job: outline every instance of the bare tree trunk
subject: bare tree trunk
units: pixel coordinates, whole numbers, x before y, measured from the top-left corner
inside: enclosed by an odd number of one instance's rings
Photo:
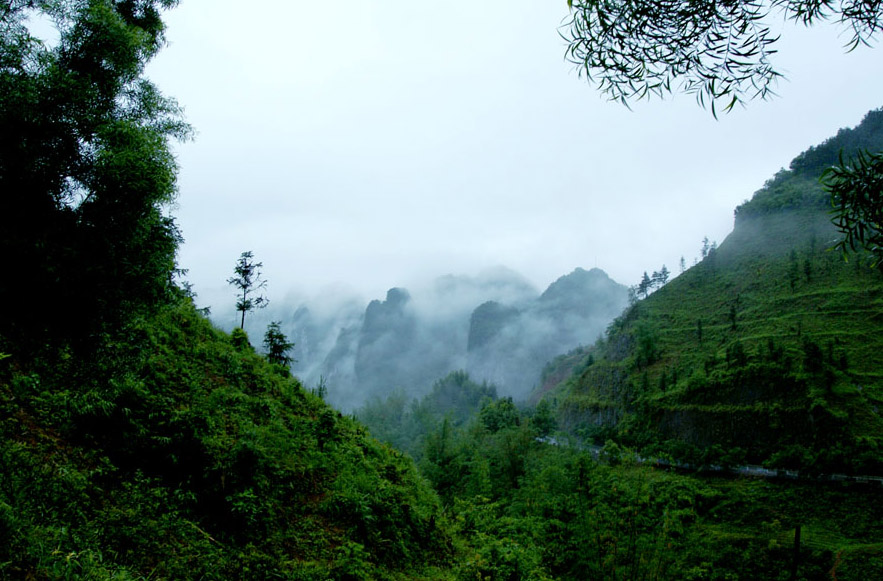
[[[799,560],[800,552],[801,526],[797,525],[795,529],[793,557],[790,581],[796,581],[797,579]]]

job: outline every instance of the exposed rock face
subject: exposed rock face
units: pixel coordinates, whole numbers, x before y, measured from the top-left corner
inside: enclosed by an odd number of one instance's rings
[[[556,281],[541,295],[516,272],[499,269],[474,277],[448,275],[437,279],[432,287],[412,293],[402,288],[390,288],[385,299],[371,301],[359,317],[351,313],[325,319],[325,327],[302,306],[289,327],[301,347],[295,355],[299,361],[294,370],[309,385],[317,384],[321,375],[327,381],[329,402],[345,410],[357,407],[372,397],[381,397],[398,388],[416,397],[425,394],[436,380],[457,369],[467,370],[475,381],[495,382],[501,395],[523,398],[538,384],[543,366],[550,359],[577,346],[593,342],[627,303],[627,288],[611,280],[603,271],[578,269]]]
[[[542,368],[549,360],[578,346],[592,343],[627,304],[627,288],[615,282],[599,269],[586,270],[578,268],[550,285],[541,296],[519,308],[491,302],[479,306],[472,314],[468,347],[468,370],[473,377],[497,383],[504,394],[522,397],[537,385]]]

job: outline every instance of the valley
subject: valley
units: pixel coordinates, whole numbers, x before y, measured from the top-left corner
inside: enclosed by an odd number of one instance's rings
[[[682,256],[677,275],[662,264],[625,285],[601,269],[572,265],[542,290],[506,266],[442,276],[421,284],[392,287],[367,302],[339,292],[298,301],[263,278],[262,252],[244,249],[226,282],[235,289],[236,326],[226,329],[203,307],[179,257],[186,240],[175,220],[180,159],[195,131],[183,119],[183,107],[147,78],[147,64],[169,41],[163,19],[173,0],[10,2],[0,9],[0,245],[8,262],[0,286],[0,581],[290,580],[295,581],[624,581],[883,580],[883,108],[803,151],[733,210],[733,229],[719,245],[706,237],[692,267]],[[287,68],[274,71],[272,96],[284,101],[285,113],[264,128],[250,118],[239,133],[213,134],[212,169],[217,184],[247,174],[250,189],[231,198],[212,190],[212,204],[238,213],[235,223],[213,222],[211,252],[194,261],[201,268],[231,239],[287,248],[291,272],[340,272],[323,261],[344,254],[355,279],[410,263],[425,274],[442,255],[417,251],[429,227],[460,261],[485,265],[504,250],[545,273],[566,245],[587,265],[595,253],[620,256],[659,244],[684,225],[661,213],[650,227],[638,220],[644,201],[675,194],[656,182],[657,155],[676,153],[675,178],[705,170],[676,139],[660,148],[661,125],[636,135],[554,126],[556,139],[534,142],[527,128],[546,127],[565,101],[549,97],[501,122],[503,135],[472,135],[472,125],[508,109],[510,95],[482,99],[472,91],[494,77],[486,70],[455,71],[463,93],[453,100],[440,97],[449,58],[478,51],[442,27],[451,54],[423,63],[413,44],[387,46],[361,5],[327,13],[334,27],[375,31],[369,42],[354,42],[275,15],[260,24],[262,48],[281,39],[286,58],[306,68],[323,53],[340,51],[340,61],[316,83],[289,90]],[[750,82],[761,97],[779,74],[767,64],[773,32],[761,26],[767,5],[599,5],[568,1],[569,21],[554,32],[570,44],[567,58],[618,102],[685,89],[716,117],[741,103]],[[413,110],[367,133],[353,133],[347,122],[368,118],[409,87],[382,76],[383,91],[363,96],[350,82],[376,80],[369,60],[393,60],[434,97]],[[805,23],[833,14],[853,26],[855,46],[872,40],[882,18],[879,4],[809,6],[799,3],[772,6]],[[249,79],[217,73],[213,97],[239,99],[217,116],[230,126],[232,111],[269,107],[259,86],[256,61]],[[249,192],[293,188],[291,175],[318,167],[334,178],[266,207]],[[200,88],[211,63],[232,67],[246,44],[226,37],[185,76]],[[256,137],[264,134],[286,139],[268,160],[285,174],[263,175],[250,152]],[[602,166],[613,158],[651,186],[637,199]],[[216,32],[227,10],[245,22],[259,10],[213,7],[194,30]],[[569,239],[590,229],[577,208],[591,208],[599,236],[610,248],[585,248]],[[570,133],[615,155],[575,151],[556,159]],[[289,101],[315,91],[329,110],[304,112]],[[520,27],[498,54],[517,71],[528,70],[508,52],[526,36]],[[434,9],[432,21],[471,23],[463,12]],[[344,79],[342,109],[324,91]],[[464,118],[448,109],[456,100],[477,108]],[[423,30],[410,21],[402,30],[425,42]],[[289,116],[312,138],[293,139]],[[397,22],[400,7],[372,6]],[[294,49],[301,36],[312,38],[311,51]],[[446,125],[425,131],[421,121],[438,118]],[[540,82],[523,77],[515,96]],[[296,225],[284,218],[295,205],[302,217]],[[199,196],[201,187],[182,179],[181,188]],[[391,149],[386,137],[409,134]],[[529,165],[540,173],[508,175]],[[491,225],[506,233],[491,241]]]

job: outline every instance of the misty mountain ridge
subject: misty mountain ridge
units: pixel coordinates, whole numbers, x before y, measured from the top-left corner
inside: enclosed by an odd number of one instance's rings
[[[881,403],[883,399],[883,280],[867,252],[850,253],[848,262],[828,249],[842,237],[830,220],[830,198],[818,181],[822,170],[861,147],[883,151],[883,110],[871,111],[857,128],[841,130],[836,136],[796,157],[789,169],[778,172],[752,198],[736,209],[734,231],[697,265],[629,309],[611,325],[606,337],[585,351],[580,361],[561,361],[572,366],[574,374],[544,396],[557,403],[560,426],[600,443],[611,440],[649,455],[660,454],[697,464],[756,464],[812,472],[883,474]]]
[[[324,381],[328,389],[328,401],[341,409],[353,409],[375,396],[383,397],[396,388],[416,397],[425,394],[436,380],[455,370],[466,370],[477,381],[487,381],[496,384],[501,394],[523,399],[538,383],[544,363],[557,355],[594,341],[627,304],[627,288],[610,279],[601,269],[577,269],[555,281],[542,294],[516,271],[500,266],[473,276],[447,274],[414,291],[399,287],[391,288],[383,300],[376,299],[361,308],[355,300],[342,301],[339,309],[305,301],[284,314],[289,305],[277,306],[268,313],[259,313],[253,322],[278,319],[289,340],[295,341],[293,373],[310,386]]]
[[[467,369],[475,379],[486,380],[501,387],[501,394],[524,397],[538,384],[543,367],[552,359],[581,345],[590,344],[602,335],[607,326],[625,307],[628,301],[628,288],[611,280],[604,271],[596,268],[588,271],[578,267],[571,273],[556,280],[534,301],[520,307],[487,301],[473,312],[470,321]]]
[[[485,535],[514,542],[496,554],[513,555],[515,546],[535,548],[546,570],[537,575],[477,575],[470,578],[627,579],[882,579],[883,387],[883,279],[869,252],[850,253],[848,263],[829,249],[841,236],[830,220],[830,197],[819,184],[819,172],[853,142],[878,152],[883,147],[883,112],[872,112],[860,126],[801,155],[737,210],[735,228],[722,244],[703,249],[703,260],[653,292],[633,293],[633,304],[611,323],[601,340],[553,359],[544,372],[543,386],[531,395],[537,405],[521,409],[459,373],[444,378],[419,402],[398,393],[368,403],[357,416],[377,437],[411,453],[448,508],[476,536],[478,518],[459,509],[473,501],[488,515]],[[469,357],[505,341],[509,332],[548,304],[568,303],[567,287],[589,277],[584,271],[563,277],[532,303],[518,307],[489,300],[472,312],[469,340]],[[828,160],[803,165],[812,158]]]

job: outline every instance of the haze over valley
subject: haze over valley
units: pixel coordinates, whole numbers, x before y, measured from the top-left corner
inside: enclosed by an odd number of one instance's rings
[[[516,272],[501,267],[472,276],[446,275],[412,290],[399,287],[391,288],[383,299],[375,299],[366,305],[351,297],[332,297],[324,302],[291,304],[281,300],[254,314],[248,328],[259,330],[271,320],[280,321],[282,329],[294,343],[292,372],[311,387],[324,380],[328,390],[328,401],[340,409],[351,410],[372,398],[385,397],[396,389],[418,398],[426,394],[434,382],[453,371],[466,370],[475,381],[494,383],[500,394],[522,400],[538,385],[543,366],[556,356],[595,341],[627,304],[628,288],[611,280],[603,271],[578,269],[559,278],[541,293]]]
[[[869,580],[883,578],[883,107],[883,59],[868,54],[883,28],[883,2],[543,2],[426,4],[367,0],[350,4],[176,0],[8,1],[0,12],[0,249],[7,261],[0,287],[0,581],[32,580],[579,581]]]
[[[309,297],[337,292],[336,285],[346,285],[367,303],[395,286],[411,287],[446,273],[473,275],[500,264],[514,269],[540,290],[575,267],[600,268],[626,286],[665,264],[674,272],[681,255],[692,265],[704,236],[721,242],[732,229],[734,209],[803,149],[862,119],[883,93],[883,61],[876,50],[862,46],[846,55],[844,34],[834,25],[806,30],[778,20],[771,25],[782,33],[773,60],[785,76],[774,87],[779,97],[752,102],[716,119],[691,96],[634,101],[629,109],[594,92],[566,58],[561,26],[570,14],[565,0],[518,0],[505,6],[459,2],[442,10],[429,4],[371,0],[341,10],[335,4],[267,1],[253,12],[230,0],[184,0],[166,15],[168,44],[149,65],[148,76],[180,103],[196,132],[194,139],[174,146],[180,169],[176,215],[185,239],[178,258],[204,305],[220,316],[233,300],[225,281],[239,252],[251,249],[262,263],[275,301],[292,291]]]

